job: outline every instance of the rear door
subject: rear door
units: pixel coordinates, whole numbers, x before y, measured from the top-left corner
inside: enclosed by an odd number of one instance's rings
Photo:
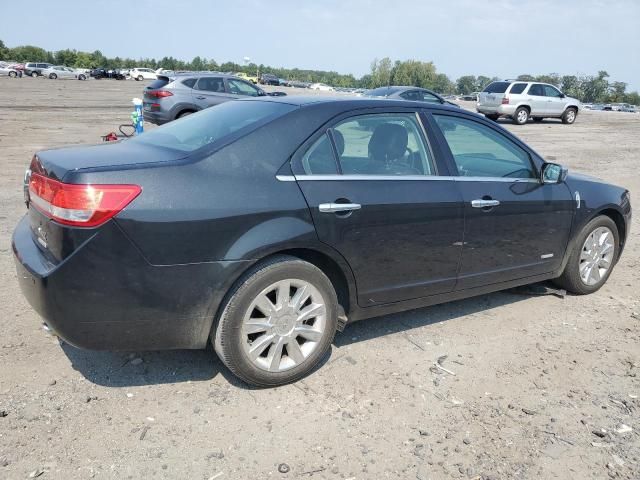
[[[412,111],[385,111],[375,113],[343,117],[326,130],[319,132],[306,143],[294,157],[292,164],[296,178],[310,208],[319,238],[339,252],[348,262],[356,278],[358,304],[365,306],[400,301],[453,291],[462,248],[463,215],[462,200],[455,183],[450,177],[438,177],[439,169],[417,114]]]
[[[201,109],[216,105],[235,98],[235,97],[227,93],[224,80],[222,77],[211,77],[207,76],[199,78],[196,84],[192,90],[192,96],[195,104]]]
[[[464,246],[458,280],[456,289],[465,289],[548,273],[559,268],[567,245],[575,207],[570,191],[565,184],[544,184],[539,179],[538,170],[529,152],[515,140],[491,124],[462,115],[433,113],[435,125],[449,149],[451,162],[450,168],[458,173],[457,180],[464,200],[465,220]]]

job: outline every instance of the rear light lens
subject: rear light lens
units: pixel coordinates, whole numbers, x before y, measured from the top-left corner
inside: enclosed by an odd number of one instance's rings
[[[509,104],[509,98],[507,97],[503,97],[501,103],[502,104],[504,105]]]
[[[101,225],[124,209],[130,202],[140,194],[142,188],[137,185],[69,184],[60,182],[37,173],[32,173],[29,182],[29,203],[46,216],[61,224],[84,227],[95,227]]]
[[[169,91],[165,90],[151,90],[146,92],[146,96],[147,95],[154,98],[162,98],[166,97],[173,96],[173,93]]]

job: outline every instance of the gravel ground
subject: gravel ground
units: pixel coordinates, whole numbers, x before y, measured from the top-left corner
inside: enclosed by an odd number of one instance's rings
[[[35,150],[68,144],[93,142],[128,119],[131,98],[140,95],[142,84],[132,81],[59,81],[1,78],[0,83],[0,345],[0,479],[168,478],[211,479],[302,478],[355,479],[517,479],[640,478],[640,321],[638,215],[634,219],[626,251],[607,284],[598,293],[583,297],[529,296],[503,292],[353,324],[337,335],[331,353],[322,367],[301,382],[276,389],[256,390],[237,382],[210,350],[120,354],[79,351],[48,335],[18,290],[10,244],[11,232],[25,210],[21,190],[22,174]],[[504,124],[549,159],[629,188],[637,203],[639,189],[640,115],[611,112],[583,112],[572,127],[552,120],[520,127]]]

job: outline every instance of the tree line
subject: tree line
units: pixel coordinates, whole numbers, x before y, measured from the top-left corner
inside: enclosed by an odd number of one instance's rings
[[[52,52],[39,47],[28,45],[9,48],[0,39],[0,60],[43,62],[81,68],[103,67],[109,69],[144,67],[156,69],[234,72],[243,72],[247,74],[271,73],[281,78],[312,83],[319,82],[338,87],[373,88],[390,85],[411,85],[431,89],[442,94],[467,94],[480,91],[498,77],[464,75],[453,81],[444,73],[439,73],[433,63],[415,60],[393,61],[388,57],[373,60],[369,73],[357,79],[353,74],[343,74],[333,71],[279,68],[256,63],[240,64],[233,62],[218,63],[214,60],[196,56],[189,62],[172,57],[135,59],[119,57],[107,57],[99,50],[89,52],[67,49]],[[555,85],[568,95],[590,103],[624,102],[636,105],[640,104],[640,96],[636,91],[628,92],[626,82],[609,80],[609,74],[605,71],[600,71],[595,75],[562,75],[555,73],[541,75],[521,74],[516,80],[545,82]]]

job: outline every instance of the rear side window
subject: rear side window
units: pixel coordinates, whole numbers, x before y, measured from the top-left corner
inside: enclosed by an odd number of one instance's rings
[[[503,93],[506,91],[510,84],[509,82],[493,82],[487,86],[483,91],[483,92],[492,93]]]
[[[528,95],[539,96],[544,96],[544,93],[543,86],[539,84],[532,84],[530,88],[528,93],[530,94]]]
[[[512,85],[512,86],[509,93],[514,94],[522,94],[525,89],[527,85],[526,83],[516,83]]]
[[[327,133],[326,133],[316,141],[302,157],[302,163],[305,173],[318,175],[327,174],[337,174],[338,172],[336,163],[331,144],[331,142]]]
[[[172,122],[133,138],[127,141],[191,152],[201,148],[221,141],[235,134],[248,133],[265,124],[298,108],[289,104],[265,101],[243,101],[239,100],[221,104]]]
[[[197,79],[193,78],[189,78],[182,81],[182,84],[190,88],[192,88],[195,86]]]
[[[453,157],[460,176],[479,177],[535,178],[536,176],[528,153],[506,137],[487,126],[475,121],[453,116],[433,115],[445,138]]]

